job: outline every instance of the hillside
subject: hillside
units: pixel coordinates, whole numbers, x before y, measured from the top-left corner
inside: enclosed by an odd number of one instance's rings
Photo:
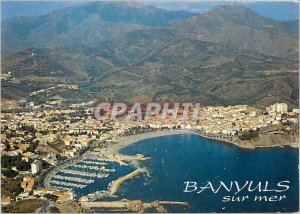
[[[298,60],[298,25],[291,21],[286,23],[278,22],[268,18],[263,17],[251,10],[241,7],[218,6],[213,10],[198,16],[195,16],[181,22],[176,22],[172,24],[173,29],[177,29],[181,33],[187,36],[193,36],[201,40],[210,41],[230,46],[238,49],[254,51],[259,53],[266,54],[273,56],[283,57]]]
[[[30,92],[50,87],[61,82],[79,85],[77,92],[67,90],[56,92],[63,97],[81,100],[91,98],[116,100],[129,102],[138,101],[142,102],[155,101],[200,101],[206,105],[220,105],[247,104],[262,108],[275,102],[285,102],[294,107],[298,105],[299,96],[298,69],[298,21],[279,22],[263,17],[248,9],[240,7],[218,6],[213,10],[199,15],[180,11],[168,11],[136,3],[112,2],[95,2],[59,10],[43,16],[10,19],[3,22],[3,38],[4,55],[2,65],[2,71],[13,75],[14,80],[5,82],[2,91],[3,98],[25,97],[43,102],[56,93],[44,94],[33,97],[28,96]]]
[[[181,19],[185,19],[195,14],[188,12],[179,11],[175,12],[171,11],[167,11],[150,6],[143,6],[142,4],[134,2],[94,2],[55,11],[48,14],[40,16],[24,17],[18,17],[6,20],[2,24],[2,34],[3,48],[5,52],[9,52],[22,49],[25,47],[51,47],[72,46],[78,44],[89,44],[93,45],[100,41],[115,40],[120,36],[137,29],[145,29],[151,27],[158,26],[172,20]]]
[[[276,20],[281,21],[293,20],[298,19],[299,15],[299,7],[297,3],[292,1],[287,2],[281,1],[192,1],[171,1],[173,2],[165,1],[161,1],[157,2],[149,2],[148,4],[167,10],[174,11],[179,10],[183,10],[197,13],[201,14],[209,11],[213,9],[217,6],[223,5],[224,6],[239,6],[243,7],[248,8],[263,16]]]

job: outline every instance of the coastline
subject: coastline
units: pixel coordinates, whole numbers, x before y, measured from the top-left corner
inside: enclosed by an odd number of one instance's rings
[[[267,144],[263,141],[259,140],[259,142],[254,143],[254,140],[248,141],[244,141],[246,142],[240,140],[236,137],[228,138],[223,138],[218,135],[206,134],[202,134],[195,131],[189,130],[162,130],[156,131],[140,134],[134,135],[121,137],[117,142],[118,143],[111,144],[106,148],[105,152],[107,156],[110,160],[118,162],[122,164],[122,158],[119,157],[128,158],[120,154],[120,150],[134,143],[136,143],[142,140],[159,137],[165,136],[185,134],[189,134],[196,135],[200,137],[212,140],[217,141],[217,143],[224,143],[230,145],[236,146],[242,149],[252,149],[250,150],[258,149],[279,147],[284,148],[299,149],[299,145],[295,145],[288,142],[282,143]],[[43,184],[44,184],[44,187],[51,187],[50,182],[51,178],[61,169],[68,166],[73,163],[85,158],[85,155],[83,155],[70,160],[66,161],[60,165],[55,167],[45,176]],[[140,158],[146,158],[144,157],[137,157]],[[132,158],[135,159],[136,157]]]
[[[139,141],[151,138],[166,136],[184,134],[195,134],[194,132],[186,130],[165,130],[163,131],[157,131],[140,134],[128,136],[121,137],[116,144],[111,144],[107,147],[106,152],[108,154],[118,154],[121,149],[126,147],[130,145]]]
[[[130,145],[139,141],[151,138],[174,135],[185,134],[191,134],[208,139],[217,141],[219,142],[233,145],[243,149],[250,149],[252,150],[260,148],[264,148],[285,147],[290,147],[294,149],[299,149],[299,145],[289,144],[291,143],[279,144],[280,143],[271,144],[259,143],[253,144],[253,141],[242,141],[236,138],[230,139],[226,139],[218,137],[214,137],[213,135],[204,135],[194,131],[190,130],[164,130],[162,131],[158,131],[140,134],[129,136],[125,136],[120,138],[117,143],[109,145],[106,150],[107,155],[108,154],[118,154],[120,150]]]
[[[284,147],[284,145],[270,145],[260,144],[254,145],[250,143],[253,141],[248,141],[244,142],[240,140],[236,137],[231,137],[219,135],[206,134],[202,134],[195,131],[189,130],[165,130],[161,131],[156,131],[140,134],[129,136],[125,136],[120,138],[117,143],[111,144],[107,147],[105,154],[107,158],[111,161],[118,162],[121,166],[124,159],[128,160],[132,162],[136,161],[138,159],[142,160],[148,158],[138,154],[135,156],[127,156],[120,153],[120,150],[134,143],[136,143],[142,140],[159,137],[166,136],[185,134],[197,135],[197,136],[213,140],[218,142],[215,143],[226,143],[227,145],[231,145],[236,146],[243,149],[250,149],[263,148]],[[108,196],[116,196],[119,190],[124,183],[131,179],[133,179],[141,173],[147,172],[147,168],[141,168],[138,164],[134,171],[124,176],[118,178],[110,183],[108,192]],[[106,202],[103,204],[96,201],[93,198],[92,201],[85,202],[81,202],[80,206],[88,210],[93,210],[95,203],[97,208],[102,208],[107,206],[115,208],[116,207],[115,203],[119,201]],[[51,178],[54,174],[49,173],[45,179],[44,182],[45,187],[51,187],[50,182]],[[53,173],[57,172],[60,168],[64,166],[79,160],[78,159],[74,159],[70,162],[65,163],[61,166],[56,168],[51,172]],[[175,203],[174,206],[178,202],[170,202],[170,204]],[[292,144],[288,146],[292,148]],[[81,156],[79,159],[85,157]],[[90,207],[86,205],[93,205]],[[220,139],[223,137],[224,140]]]

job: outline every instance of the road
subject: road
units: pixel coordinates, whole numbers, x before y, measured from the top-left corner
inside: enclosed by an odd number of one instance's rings
[[[51,178],[60,170],[63,168],[64,168],[70,164],[74,163],[80,159],[85,157],[84,156],[90,152],[90,151],[98,146],[98,143],[104,142],[110,138],[107,138],[102,140],[97,143],[94,143],[88,147],[79,154],[77,155],[73,158],[67,159],[60,163],[49,171],[48,170],[48,174],[44,177],[44,187],[47,188],[51,187],[50,182]]]
[[[46,200],[44,200],[44,202],[43,206],[39,211],[39,213],[46,213],[46,212],[50,205],[50,201]]]

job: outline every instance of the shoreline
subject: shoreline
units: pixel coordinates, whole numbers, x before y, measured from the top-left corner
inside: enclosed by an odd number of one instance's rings
[[[154,138],[158,137],[175,135],[186,134],[196,135],[196,136],[211,140],[217,141],[217,143],[221,143],[237,147],[241,149],[246,149],[250,150],[259,149],[280,147],[281,148],[288,148],[295,149],[299,150],[299,145],[289,144],[274,144],[270,145],[266,144],[258,144],[254,145],[250,142],[244,142],[232,137],[227,139],[221,137],[217,135],[209,134],[202,134],[195,131],[189,130],[159,130],[157,131],[149,132],[141,134],[126,136],[121,137],[117,142],[118,143],[111,144],[106,148],[105,152],[108,158],[112,161],[118,162],[119,155],[121,154],[120,150],[130,145],[146,139]],[[45,188],[51,187],[50,182],[51,178],[61,169],[66,167],[69,165],[86,158],[86,156],[84,155],[67,161],[58,166],[54,167],[45,177],[43,183]],[[137,157],[140,158],[147,158],[145,157]],[[122,161],[120,158],[119,162]]]
[[[221,139],[217,137],[213,137],[210,135],[203,135],[194,131],[190,130],[164,130],[162,131],[157,131],[140,134],[128,136],[124,136],[120,138],[117,142],[117,143],[109,145],[106,150],[107,155],[108,154],[116,154],[120,152],[120,150],[130,145],[146,139],[154,138],[158,137],[174,135],[187,134],[191,134],[196,135],[203,138],[217,141],[221,143],[229,144],[235,146],[236,146],[242,149],[250,149],[252,150],[262,148],[288,147],[292,148],[293,149],[299,149],[299,145],[281,144],[266,145],[262,144],[258,144],[254,145],[249,142],[245,142],[237,140],[235,140]]]
[[[106,154],[115,154],[119,153],[120,150],[130,145],[138,142],[142,140],[159,137],[166,136],[174,135],[187,134],[195,134],[194,132],[186,130],[164,130],[162,131],[157,131],[140,134],[128,136],[124,136],[119,139],[117,143],[109,145],[106,150]]]

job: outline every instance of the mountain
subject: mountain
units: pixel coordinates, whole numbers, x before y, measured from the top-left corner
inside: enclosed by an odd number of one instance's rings
[[[120,37],[135,30],[163,27],[174,30],[185,36],[194,37],[214,42],[232,46],[237,48],[250,49],[265,54],[288,57],[296,60],[298,52],[295,48],[298,43],[298,21],[294,21],[278,22],[260,15],[249,9],[243,7],[219,6],[208,12],[197,16],[193,13],[178,11],[167,11],[150,6],[145,6],[139,3],[133,2],[95,2],[87,4],[80,5],[52,12],[47,15],[23,18],[20,17],[7,20],[2,23],[2,47],[5,52],[13,51],[32,47],[43,48],[49,48],[67,46],[73,46],[78,44],[95,45],[101,41],[111,41],[120,40]]]
[[[237,6],[244,7],[250,9],[263,16],[276,20],[281,21],[294,20],[299,19],[299,7],[297,3],[290,1],[288,2],[278,1],[221,1],[173,1],[151,1],[146,4],[155,6],[163,9],[172,11],[181,10],[193,12],[201,14],[201,13],[205,13],[213,9],[217,6],[233,6],[231,7]]]
[[[275,102],[285,102],[296,108],[299,100],[298,65],[298,21],[279,22],[262,16],[251,10],[241,7],[218,6],[211,11],[199,15],[180,11],[168,11],[132,2],[95,2],[56,11],[42,16],[9,19],[3,22],[2,36],[4,49],[2,63],[2,72],[11,74],[15,80],[3,82],[2,98],[16,98],[25,97],[38,103],[43,103],[50,97],[56,95],[55,92],[39,93],[29,97],[30,92],[64,83],[79,85],[78,91],[60,90],[56,93],[66,99],[81,101],[87,99],[149,102],[199,101],[205,105],[220,105],[247,104],[262,108]]]
[[[2,22],[2,39],[4,51],[11,51],[26,47],[39,47],[68,46],[76,44],[94,44],[100,41],[112,40],[116,39],[121,35],[125,34],[133,30],[158,26],[172,20],[181,19],[185,19],[195,14],[194,13],[179,11],[167,11],[151,6],[145,6],[136,2],[94,2],[88,4],[80,5],[60,10],[54,11],[48,14],[41,16],[25,17],[18,17],[6,20]]]
[[[299,8],[296,2],[254,2],[246,1],[248,2],[239,1],[210,1],[187,2],[181,1],[157,1],[159,2],[152,1],[148,1],[150,2],[145,2],[145,4],[154,6],[165,10],[176,11],[187,11],[197,13],[202,13],[207,12],[215,7],[219,5],[232,6],[240,6],[248,8],[254,11],[263,16],[277,20],[282,21],[293,20],[298,19],[299,15]],[[24,17],[33,16],[44,15],[51,12],[55,10],[61,9],[75,5],[82,4],[85,2],[74,1],[70,2],[62,1],[64,2],[51,2],[47,1],[41,2],[42,1],[27,2],[17,1],[19,2],[11,1],[2,1],[2,7],[1,20],[4,20],[15,17]]]
[[[173,28],[178,30],[182,34],[193,36],[199,39],[215,42],[241,49],[255,51],[259,53],[288,58],[298,60],[298,25],[294,22],[289,22],[291,28],[284,23],[278,22],[268,18],[263,17],[249,9],[242,7],[218,6],[213,10],[198,16],[192,17],[182,22],[177,22],[173,23]]]

